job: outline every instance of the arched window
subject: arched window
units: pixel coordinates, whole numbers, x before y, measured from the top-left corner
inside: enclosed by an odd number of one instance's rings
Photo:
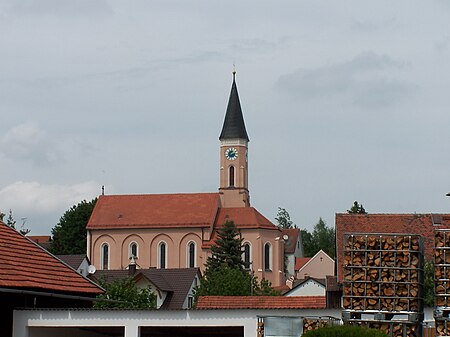
[[[101,247],[101,264],[102,270],[108,270],[109,268],[109,245],[106,243],[104,243]]]
[[[272,256],[271,258],[272,252],[272,248],[270,243],[266,243],[264,247],[264,267],[266,271],[270,271],[272,268]]]
[[[159,268],[164,269],[166,268],[167,264],[167,244],[164,242],[160,242],[158,248],[158,256]]]
[[[129,246],[129,258],[134,257],[134,258],[138,258],[138,246],[136,242],[131,242]]]
[[[235,170],[234,166],[230,166],[229,169],[229,187],[234,187],[235,185]]]
[[[245,243],[243,246],[242,253],[242,259],[244,264],[244,268],[249,269],[250,269],[251,263],[251,247],[249,243]]]
[[[195,242],[189,242],[187,248],[187,264],[189,268],[194,268],[195,266],[195,259],[196,247]]]

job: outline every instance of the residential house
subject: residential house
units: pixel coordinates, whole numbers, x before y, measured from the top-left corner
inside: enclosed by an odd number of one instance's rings
[[[79,273],[84,276],[88,276],[89,272],[90,261],[89,260],[85,254],[69,254],[65,255],[56,255],[56,258],[57,257],[75,270]]]
[[[324,279],[328,276],[331,276],[335,274],[335,261],[327,254],[322,250],[321,250],[312,257],[310,258],[297,258],[295,270],[296,270],[296,279],[304,279],[309,277],[313,277],[319,279]]]
[[[300,229],[296,228],[289,229],[283,229],[282,231],[284,243],[285,265],[286,280],[291,276],[295,275],[295,271],[296,259],[304,257],[303,249],[303,245],[301,239]]]
[[[219,193],[211,193],[124,195],[100,195],[87,226],[88,258],[98,270],[125,269],[131,257],[135,258],[142,269],[154,268],[199,268],[203,271],[207,257],[211,254],[210,249],[216,238],[217,232],[226,221],[234,221],[243,240],[243,260],[260,280],[264,278],[276,286],[284,283],[284,243],[282,231],[253,207],[251,206],[248,182],[248,146],[249,140],[242,112],[234,72],[231,91],[220,137]],[[187,165],[184,169],[187,175],[192,174]]]
[[[157,309],[188,309],[193,307],[195,288],[199,285],[201,275],[198,268],[157,269],[156,268],[146,269],[137,269],[130,265],[128,270],[98,270],[89,277],[97,282],[104,280],[107,282],[113,282],[117,280],[121,280],[132,277],[138,288],[150,288],[157,297]]]
[[[75,307],[90,307],[95,297],[104,291],[94,283],[81,275],[31,240],[0,221],[0,302],[2,306],[2,336],[11,336],[13,324],[13,311],[18,308],[52,308]]]

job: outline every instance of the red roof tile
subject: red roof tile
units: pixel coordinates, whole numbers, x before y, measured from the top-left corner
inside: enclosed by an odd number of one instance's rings
[[[450,214],[336,214],[336,220],[335,218],[336,228],[337,252],[338,280],[342,281],[342,267],[344,243],[344,234],[349,233],[370,233],[415,234],[422,235],[424,239],[425,251],[425,259],[431,259],[433,254],[434,236],[434,228],[450,228]]]
[[[232,220],[235,224],[237,228],[242,229],[248,229],[259,228],[273,230],[279,230],[279,228],[273,224],[273,223],[258,212],[255,208],[251,207],[239,207],[235,208],[220,208],[214,225],[215,229],[221,228],[227,220]],[[203,243],[202,246],[203,249],[208,249],[215,241],[217,237],[217,231],[214,231],[212,235],[210,240]]]
[[[206,227],[211,226],[215,218],[219,204],[219,193],[194,193],[192,194],[158,194],[136,195],[104,195],[100,196],[96,204],[86,229],[114,228],[139,228],[157,226],[157,227],[200,226]]]
[[[199,296],[197,304],[197,309],[319,309],[326,308],[326,296],[293,296],[289,297],[281,296]]]
[[[20,288],[71,293],[96,294],[103,293],[100,288],[53,256],[38,245],[0,221],[0,287],[13,288]]]
[[[304,257],[302,258],[296,258],[295,263],[295,271],[297,271],[301,269],[307,262],[311,260],[311,257]]]
[[[288,238],[285,241],[284,249],[285,253],[291,254],[295,253],[295,251],[297,247],[298,238],[300,233],[300,229],[296,228],[291,228],[289,229],[283,229],[282,232],[282,236],[287,235]]]

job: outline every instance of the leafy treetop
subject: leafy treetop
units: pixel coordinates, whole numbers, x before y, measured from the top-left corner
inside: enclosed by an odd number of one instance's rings
[[[109,301],[99,301],[94,303],[94,308],[98,308],[102,309],[109,308],[134,309],[152,309],[156,308],[156,296],[152,291],[150,287],[141,289],[137,288],[136,284],[132,278],[125,278],[127,279],[118,280],[108,283],[104,280],[99,280],[99,285],[105,289],[105,293],[97,296],[98,299],[103,299],[113,300],[117,302]]]
[[[60,219],[59,223],[52,229],[52,243],[49,251],[54,254],[86,254],[86,236],[87,238],[86,226],[96,203],[97,199],[96,198],[89,202],[85,200],[73,206],[67,211],[64,214]]]
[[[332,227],[328,227],[323,219],[319,217],[319,220],[314,227],[313,232],[309,233],[306,229],[302,230],[301,231],[302,242],[304,247],[304,255],[307,257],[311,257],[321,250],[328,254],[330,257],[335,258],[335,229]]]
[[[278,208],[277,216],[275,217],[278,227],[285,229],[296,228],[296,226],[291,219],[289,214],[287,210],[283,208],[279,207]]]

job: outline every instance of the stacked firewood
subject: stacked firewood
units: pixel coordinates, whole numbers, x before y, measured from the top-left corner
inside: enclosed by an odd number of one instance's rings
[[[344,308],[357,311],[373,310],[380,311],[393,311],[416,312],[422,310],[421,302],[422,276],[422,247],[420,236],[414,235],[359,235],[346,235],[346,240],[344,254],[344,295],[343,304]]]
[[[450,231],[446,230],[435,230],[435,242],[434,259],[435,271],[435,283],[436,305],[440,307],[449,307],[450,311]]]
[[[317,329],[328,325],[328,320],[318,319],[312,319],[304,318],[303,321],[303,331],[304,333],[308,331]]]
[[[448,321],[446,320],[437,320],[435,321],[435,325],[436,335],[439,336],[448,336],[450,325]]]
[[[389,336],[396,337],[401,337],[405,336],[412,337],[420,337],[420,328],[421,330],[420,324],[416,323],[389,322],[364,321],[354,322],[352,324],[380,330],[385,333]]]

